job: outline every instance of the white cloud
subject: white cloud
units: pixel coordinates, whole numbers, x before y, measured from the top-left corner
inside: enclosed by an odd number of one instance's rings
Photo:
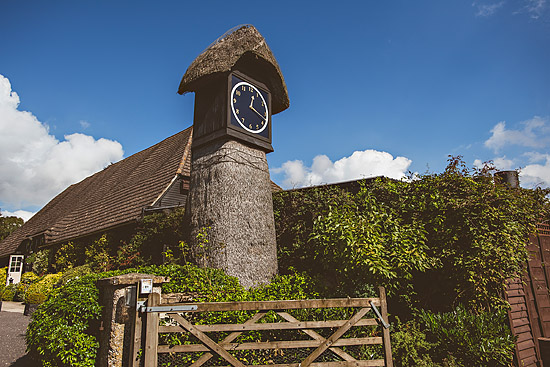
[[[40,122],[31,112],[18,110],[20,99],[16,92],[12,91],[10,81],[0,74],[0,204],[18,208],[29,206],[41,206],[69,185],[78,181],[100,170],[110,163],[120,160],[124,154],[120,143],[102,138],[97,140],[90,136],[78,133],[66,135],[63,141],[57,140],[55,136],[51,135],[47,125]]]
[[[504,5],[504,1],[500,1],[502,2],[491,4],[480,4],[476,2],[473,3],[472,6],[476,7],[477,11],[476,16],[487,17],[492,15],[500,8]]]
[[[79,121],[79,123],[82,129],[86,129],[90,127],[91,125],[90,123],[84,120],[80,120],[82,121]]]
[[[526,0],[525,10],[529,15],[532,19],[537,19],[541,17],[544,12],[546,8],[546,0]]]
[[[487,148],[493,149],[496,154],[502,149],[510,145],[514,145],[533,148],[541,148],[548,145],[550,141],[550,127],[547,120],[536,115],[533,119],[522,122],[523,129],[511,130],[506,128],[506,122],[502,121],[496,124],[491,131],[492,134],[490,138],[484,143]]]
[[[23,210],[17,210],[13,212],[2,210],[1,215],[5,217],[14,216],[21,218],[26,222],[27,221],[36,213],[32,212]]]
[[[547,156],[545,164],[531,164],[526,166],[520,170],[520,181],[522,186],[531,187],[541,186],[542,187],[550,187],[550,156]]]
[[[412,161],[404,157],[398,157],[394,158],[390,153],[373,150],[366,150],[362,151],[355,151],[351,156],[342,158],[333,162],[325,155],[318,155],[314,159],[311,167],[305,166],[303,162],[298,160],[284,162],[281,167],[272,169],[274,174],[284,173],[283,187],[288,188],[292,188],[329,183],[339,182],[383,175],[387,177],[398,179],[405,177],[407,171]]]

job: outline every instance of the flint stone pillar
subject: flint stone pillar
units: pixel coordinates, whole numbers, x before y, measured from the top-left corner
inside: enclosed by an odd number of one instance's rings
[[[97,285],[100,295],[100,304],[103,308],[99,338],[99,348],[96,360],[96,366],[101,367],[118,367],[129,366],[131,346],[134,338],[134,327],[137,314],[135,308],[126,306],[126,288],[130,286],[136,286],[141,279],[153,279],[153,293],[161,293],[160,285],[170,279],[161,276],[146,274],[131,273],[122,275],[98,280]],[[139,350],[139,345],[136,350]]]
[[[191,241],[193,245],[195,259],[201,266],[222,269],[229,275],[237,277],[242,285],[247,288],[260,284],[268,283],[277,272],[277,260],[271,184],[265,152],[251,147],[234,140],[221,140],[193,149],[192,157],[191,180],[189,198],[189,208],[191,215]],[[206,233],[205,239],[201,239],[200,232]]]

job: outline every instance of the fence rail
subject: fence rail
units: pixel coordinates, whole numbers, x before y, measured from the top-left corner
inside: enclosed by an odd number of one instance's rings
[[[161,303],[160,295],[156,293],[150,294],[146,306],[143,310],[146,314],[146,328],[143,367],[158,367],[160,356],[169,356],[170,360],[164,365],[193,367],[230,365],[236,367],[244,367],[251,364],[248,355],[239,353],[247,351],[257,357],[259,352],[266,366],[273,367],[291,366],[296,367],[345,367],[382,366],[393,367],[391,352],[389,329],[384,326],[387,315],[387,306],[384,288],[380,287],[380,297],[368,298],[260,301],[197,303]],[[291,314],[293,310],[306,310],[309,309],[353,309],[353,315],[348,319],[326,320],[299,320]],[[232,312],[238,311],[250,312],[251,318],[241,323],[192,324],[201,313]],[[260,333],[267,332],[274,339],[282,337],[290,339],[289,334],[293,331],[299,331],[298,335],[291,340],[246,340],[238,340],[248,332]],[[159,342],[164,334],[186,335],[185,343],[181,345],[163,344]],[[383,358],[379,359],[365,359],[366,349],[381,345]],[[349,337],[343,337],[353,328],[364,328]],[[285,355],[285,363],[276,363],[274,360]],[[268,314],[271,321],[276,317],[280,322],[268,322],[264,319]],[[170,320],[170,325],[160,325],[163,320]],[[377,318],[364,318],[368,313]],[[219,364],[212,364],[215,359]]]

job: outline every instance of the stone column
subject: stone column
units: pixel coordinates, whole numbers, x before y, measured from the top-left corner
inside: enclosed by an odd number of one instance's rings
[[[237,277],[242,285],[248,288],[263,283],[268,283],[277,272],[277,253],[270,177],[265,152],[232,140],[219,140],[193,149],[189,201],[189,209],[191,217],[191,241],[195,259],[200,266],[222,269],[229,275]]]
[[[131,273],[123,275],[101,279],[96,283],[100,293],[100,304],[103,308],[99,338],[100,345],[96,361],[96,366],[101,367],[117,367],[128,366],[130,357],[129,355],[134,338],[134,328],[137,314],[135,308],[126,306],[126,288],[132,286],[137,286],[141,279],[153,279],[153,293],[161,293],[160,284],[168,281],[168,279],[160,276],[144,274]],[[137,351],[141,346],[137,346]]]

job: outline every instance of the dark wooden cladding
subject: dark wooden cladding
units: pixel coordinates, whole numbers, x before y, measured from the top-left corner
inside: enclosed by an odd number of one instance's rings
[[[527,247],[529,258],[525,273],[522,278],[509,279],[506,285],[506,298],[510,304],[509,316],[512,332],[516,338],[516,361],[519,366],[540,366],[550,361],[541,360],[541,355],[550,355],[540,350],[541,344],[546,348],[550,348],[550,343],[539,343],[539,339],[545,340],[550,337],[550,266],[545,265],[550,263],[550,225],[540,223],[537,227],[537,233],[530,236],[530,242]]]

